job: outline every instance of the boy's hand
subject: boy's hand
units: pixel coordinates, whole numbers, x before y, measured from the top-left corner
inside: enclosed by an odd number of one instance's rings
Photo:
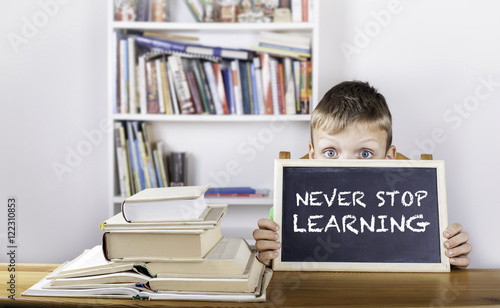
[[[279,225],[273,221],[267,218],[259,219],[258,224],[259,229],[254,230],[253,235],[256,242],[255,244],[256,248],[259,253],[258,257],[264,265],[270,266],[271,260],[276,258],[278,254],[277,250],[281,247],[281,243],[278,240],[278,234],[275,232],[279,229]]]
[[[468,234],[466,232],[462,232],[462,227],[459,223],[455,223],[447,228],[444,233],[444,235],[448,240],[444,244],[447,249],[446,253],[450,258],[450,264],[457,267],[462,268],[466,268],[470,264],[470,260],[468,256],[472,249],[471,245],[467,242],[469,238]]]

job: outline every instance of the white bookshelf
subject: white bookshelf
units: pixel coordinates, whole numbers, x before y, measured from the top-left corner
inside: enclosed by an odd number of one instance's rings
[[[172,115],[150,114],[113,114],[113,56],[113,32],[127,30],[143,30],[194,36],[200,38],[194,44],[246,49],[257,43],[259,31],[270,31],[296,33],[310,36],[312,40],[312,97],[310,111],[318,101],[319,51],[318,19],[319,1],[314,0],[313,21],[301,23],[195,23],[183,1],[175,0],[172,8],[175,13],[173,22],[116,22],[113,18],[113,0],[108,0],[109,9],[108,20],[108,109],[110,122],[123,121],[144,121],[152,123],[154,139],[165,141],[169,151],[186,151],[188,155],[188,173],[188,185],[210,184],[214,178],[213,174],[226,172],[226,161],[239,161],[243,169],[239,174],[232,176],[230,186],[249,186],[257,188],[266,188],[272,191],[273,175],[272,167],[273,161],[281,150],[296,152],[298,157],[306,153],[309,134],[308,124],[310,115]],[[271,196],[266,198],[206,198],[212,203],[227,203],[240,209],[230,211],[225,219],[229,225],[228,229],[235,230],[241,227],[239,220],[249,220],[248,225],[255,229],[257,217],[266,217],[273,201]],[[117,213],[124,198],[117,195],[116,166],[114,138],[110,136],[108,150],[110,182],[109,189],[109,216]],[[249,149],[242,150],[247,139],[251,140],[252,135],[262,141],[259,146],[255,145],[256,158],[250,161]],[[248,227],[242,227],[248,241],[251,233],[247,234]],[[231,211],[237,215],[245,217],[231,217]],[[267,143],[270,133],[272,133],[272,141]],[[235,236],[243,236],[236,231]]]

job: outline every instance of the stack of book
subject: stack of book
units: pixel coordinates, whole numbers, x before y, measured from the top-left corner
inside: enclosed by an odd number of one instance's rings
[[[116,34],[116,55],[113,66],[116,72],[112,75],[116,76],[114,91],[114,112],[126,114],[211,114],[216,115],[237,114],[275,115],[286,114],[307,114],[311,91],[311,77],[312,73],[310,41],[308,37],[268,32],[264,32],[260,37],[259,46],[254,46],[252,50],[226,48],[182,43],[145,35]],[[275,34],[281,39],[274,39]]]
[[[74,260],[67,262],[26,291],[23,295],[42,296],[103,297],[146,299],[207,300],[218,301],[265,301],[265,290],[273,272],[257,260],[255,253],[244,239],[222,237],[220,224],[227,210],[227,205],[207,205],[204,201],[204,193],[209,186],[188,186],[167,188],[147,189],[125,200],[122,206],[122,212],[106,220],[101,226],[104,231],[102,244],[86,250]]]

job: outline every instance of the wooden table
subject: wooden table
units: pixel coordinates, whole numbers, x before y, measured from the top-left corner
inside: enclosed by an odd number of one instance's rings
[[[500,269],[479,269],[457,270],[447,273],[373,273],[275,272],[267,290],[267,301],[262,303],[238,303],[179,301],[150,301],[107,299],[95,299],[40,297],[30,297],[19,295],[25,290],[55,269],[58,265],[38,264],[16,264],[16,300],[7,299],[8,277],[7,264],[0,264],[1,279],[0,296],[0,307],[157,307],[164,306],[187,307],[215,306],[220,307],[308,307],[331,306],[367,307],[433,307],[500,306]]]

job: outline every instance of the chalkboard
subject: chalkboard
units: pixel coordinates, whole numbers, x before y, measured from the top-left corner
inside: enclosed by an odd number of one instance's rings
[[[273,263],[273,270],[336,271],[402,271],[413,272],[450,271],[449,260],[445,254],[443,233],[447,226],[446,194],[443,161],[387,160],[302,160],[280,159],[275,161],[275,182],[274,219],[280,226],[279,234],[282,245],[279,256]]]

